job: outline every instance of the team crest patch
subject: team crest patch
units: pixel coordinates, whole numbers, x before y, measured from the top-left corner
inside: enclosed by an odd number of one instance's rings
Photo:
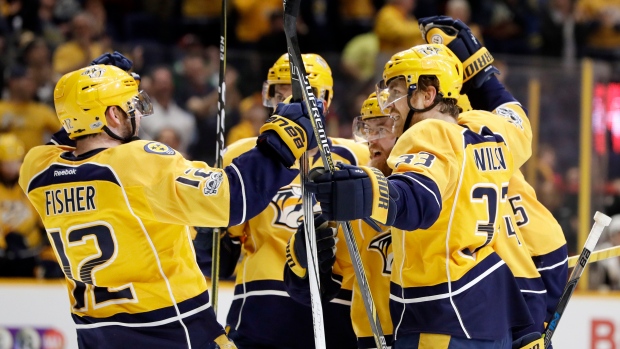
[[[107,69],[96,66],[92,66],[94,67],[88,69],[84,71],[81,75],[87,75],[91,78],[98,78],[104,75],[104,74],[106,70]]]
[[[174,149],[162,143],[156,142],[149,142],[144,146],[144,150],[149,153],[152,153],[162,155],[174,155],[175,153]]]
[[[523,121],[521,117],[519,116],[517,112],[509,108],[504,107],[500,107],[496,109],[495,109],[494,113],[508,119],[508,121],[523,130]]]
[[[204,195],[209,196],[216,195],[222,182],[223,178],[223,174],[220,172],[212,172],[209,177],[209,178],[206,182],[203,191]]]

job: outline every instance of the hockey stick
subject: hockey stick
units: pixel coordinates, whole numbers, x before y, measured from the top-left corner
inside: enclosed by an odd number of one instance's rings
[[[226,60],[226,47],[227,31],[226,27],[227,21],[227,0],[222,0],[222,9],[220,25],[220,67],[219,71],[218,102],[218,110],[216,132],[216,168],[223,168],[223,160],[225,121],[225,100],[226,86],[225,82]],[[220,240],[221,228],[213,228],[213,234],[211,280],[211,299],[213,310],[217,316],[219,279],[220,259]]]
[[[611,221],[611,218],[604,214],[597,211],[594,216],[595,222],[588,236],[583,249],[579,257],[579,262],[573,270],[557,306],[552,319],[547,326],[544,335],[544,345],[545,349],[549,347],[553,335],[571,297],[587,263],[605,227],[609,225]]]
[[[591,263],[620,256],[620,246],[614,246],[608,248],[595,251],[590,255],[589,263]],[[579,256],[572,256],[568,258],[568,267],[570,268],[574,267],[579,259]]]
[[[308,180],[309,166],[307,152],[300,157],[300,175],[302,195],[302,206],[304,219],[305,243],[307,256],[307,268],[310,291],[315,345],[316,349],[326,349],[323,312],[321,300],[320,283],[316,243],[316,233],[314,223],[313,201],[312,194],[306,190],[306,184]],[[289,49],[289,63],[291,75],[292,98],[295,102],[305,100],[308,111],[316,109],[316,100],[309,85],[302,58],[296,40],[296,19],[299,9],[299,0],[291,1],[284,0],[283,6],[285,11],[284,20],[284,28]],[[295,4],[297,8],[292,18],[285,13]],[[295,47],[292,47],[290,31],[295,41]],[[316,126],[313,121],[314,135],[318,135]],[[312,104],[315,109],[310,109]]]
[[[301,0],[284,0],[284,29],[289,51],[291,71],[291,77],[298,83],[293,85],[293,98],[299,100],[302,96],[309,112],[311,121],[325,169],[333,173],[335,169],[328,142],[325,128],[318,111],[316,98],[309,83],[300,52],[297,38],[296,23]],[[373,299],[369,287],[367,278],[364,270],[356,240],[353,234],[350,222],[339,222],[343,227],[347,247],[351,257],[356,277],[361,293],[377,347],[381,349],[388,349]]]

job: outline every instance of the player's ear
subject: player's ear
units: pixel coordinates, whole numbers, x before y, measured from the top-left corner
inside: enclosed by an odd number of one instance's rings
[[[110,127],[116,127],[122,124],[122,111],[117,107],[115,106],[111,106],[106,109],[106,113],[105,115],[107,123]]]
[[[435,86],[429,85],[423,93],[424,97],[424,106],[425,108],[433,104],[435,100],[435,98],[437,94],[437,90]]]

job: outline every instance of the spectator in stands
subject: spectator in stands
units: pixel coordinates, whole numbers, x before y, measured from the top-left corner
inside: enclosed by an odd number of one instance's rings
[[[13,134],[0,134],[0,277],[35,277],[36,258],[40,251],[42,240],[42,226],[37,213],[22,190],[17,184],[19,176],[19,172],[25,153],[24,144]]]
[[[226,139],[226,145],[232,144],[238,140],[245,138],[256,137],[259,135],[259,130],[269,115],[267,109],[262,104],[262,98],[260,94],[254,94],[242,100],[239,107],[239,111],[241,116],[241,121],[236,125],[231,128]]]
[[[521,54],[529,54],[540,44],[537,29],[537,21],[538,19],[528,1],[524,0],[504,0],[492,2],[491,14],[488,25],[484,28],[485,42],[487,47],[491,52]]]
[[[375,72],[378,73],[382,72],[385,64],[394,53],[401,51],[416,45],[425,43],[422,37],[417,20],[412,14],[416,4],[416,0],[387,0],[385,5],[379,11],[375,19],[374,31],[379,41],[379,48],[380,52],[377,57]]]
[[[577,56],[581,56],[586,37],[590,27],[576,16],[574,2],[571,0],[550,0],[541,13],[541,30],[542,42],[541,53],[546,56],[561,57],[565,63],[572,63]]]
[[[36,97],[38,101],[49,105],[53,105],[53,94],[55,77],[52,70],[51,57],[51,52],[46,42],[41,38],[33,37],[29,42],[25,43],[22,52],[22,59],[23,63],[31,73],[36,86]]]
[[[577,15],[579,19],[583,18],[591,27],[587,40],[588,54],[601,58],[611,59],[620,57],[620,1],[616,0],[579,0],[577,4]]]
[[[459,19],[469,27],[474,35],[478,40],[482,41],[482,35],[481,28],[476,24],[471,22],[471,9],[468,1],[464,0],[449,0],[446,4],[446,15],[455,19]]]
[[[372,31],[367,33],[358,35],[356,36],[347,43],[342,52],[341,58],[344,71],[355,81],[360,82],[365,82],[370,80],[374,77],[376,60],[379,52],[379,42],[376,34]]]
[[[182,58],[181,63],[182,70],[178,78],[182,83],[178,84],[178,87],[175,91],[175,99],[178,104],[195,114],[213,114],[216,107],[217,97],[212,97],[207,101],[203,101],[207,105],[196,107],[195,100],[211,94],[216,88],[211,83],[217,84],[217,81],[213,82],[209,80],[212,77],[203,57],[196,53],[191,53]],[[213,77],[217,77],[218,71]]]
[[[238,41],[246,47],[253,48],[255,43],[264,35],[268,33],[270,29],[270,20],[272,13],[278,13],[282,12],[282,0],[233,0],[232,3],[238,14],[237,25],[235,30]]]
[[[147,121],[141,124],[140,130],[142,135],[152,139],[156,137],[163,128],[170,127],[177,131],[181,139],[179,146],[176,150],[182,152],[186,152],[195,135],[195,121],[193,116],[178,106],[173,99],[174,93],[174,86],[172,73],[169,67],[161,66],[154,69],[151,74],[152,86],[148,92],[153,99],[152,103],[154,111]]]
[[[155,138],[154,136],[154,140],[162,143],[167,145],[175,150],[180,149],[181,143],[181,137],[179,133],[174,128],[170,127],[163,127],[159,132]],[[185,158],[185,153],[181,152],[183,155]]]
[[[103,44],[95,38],[96,24],[95,19],[89,13],[83,12],[74,17],[71,22],[71,40],[59,46],[54,53],[53,60],[53,68],[55,72],[61,75],[88,65],[95,58],[107,51]]]
[[[341,40],[346,43],[354,37],[358,35],[372,31],[372,27],[376,11],[376,10],[371,0],[339,0],[339,19],[341,30]]]
[[[35,101],[36,85],[31,72],[26,68],[22,66],[14,66],[10,72],[8,86],[8,98],[4,99],[0,102],[0,132],[9,132],[13,133],[24,143],[26,152],[35,146],[46,143],[50,135],[59,130],[61,126],[53,109],[47,105]]]

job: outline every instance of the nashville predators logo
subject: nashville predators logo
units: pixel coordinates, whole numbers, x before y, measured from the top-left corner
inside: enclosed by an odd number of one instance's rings
[[[99,78],[103,76],[106,70],[105,68],[102,68],[98,66],[94,66],[92,67],[87,69],[80,75],[88,75],[90,79],[91,78]]]
[[[508,119],[508,121],[523,130],[523,121],[516,111],[506,107],[498,107],[500,108],[495,109],[494,113]]]
[[[162,143],[156,142],[149,142],[144,146],[144,150],[149,153],[152,153],[162,155],[174,155],[175,153],[174,149],[170,148],[170,147]]]
[[[301,187],[298,185],[292,185],[288,187],[281,188],[271,201],[271,205],[275,208],[276,212],[273,224],[283,226],[292,229],[297,229],[301,222],[303,217],[302,210],[302,196]]]
[[[392,237],[390,231],[379,235],[372,240],[369,245],[368,249],[373,250],[381,254],[383,260],[383,264],[382,275],[389,275],[391,274],[393,259],[393,254],[391,246],[392,244]]]

